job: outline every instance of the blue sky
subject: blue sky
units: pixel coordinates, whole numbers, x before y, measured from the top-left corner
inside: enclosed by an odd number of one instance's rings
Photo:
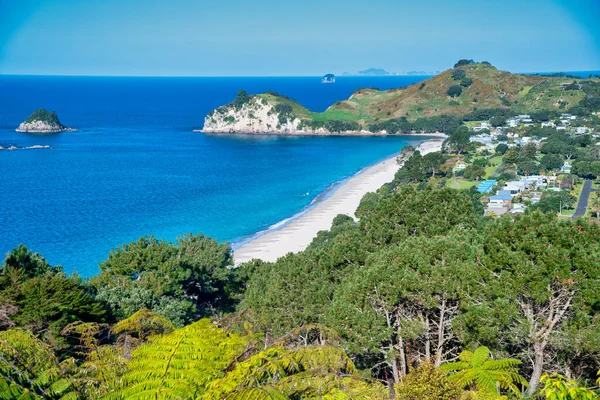
[[[122,75],[212,76],[307,75],[349,72],[375,67],[394,72],[416,70],[434,71],[447,69],[459,58],[486,60],[502,69],[518,72],[600,70],[600,0],[392,0],[323,0],[319,1],[229,0],[0,0],[0,74]]]

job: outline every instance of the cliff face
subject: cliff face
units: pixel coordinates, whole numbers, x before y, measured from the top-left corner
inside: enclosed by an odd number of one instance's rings
[[[273,134],[325,134],[329,132],[323,128],[315,129],[303,125],[302,121],[292,113],[282,113],[276,110],[275,106],[263,98],[256,96],[241,106],[225,105],[214,110],[205,117],[203,132],[226,133],[250,133]]]

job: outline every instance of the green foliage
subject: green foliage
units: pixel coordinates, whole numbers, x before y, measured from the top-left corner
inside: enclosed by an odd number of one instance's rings
[[[458,385],[450,380],[441,370],[436,368],[431,364],[425,363],[404,377],[401,383],[395,386],[395,390],[399,399],[406,400],[461,400],[462,388]]]
[[[455,68],[462,66],[473,64],[476,63],[471,59],[461,59],[454,65],[454,69]]]
[[[0,399],[61,399],[68,400],[77,398],[73,386],[73,381],[68,377],[74,366],[72,359],[67,359],[62,362],[58,361],[49,347],[27,331],[16,329],[0,332]]]
[[[470,77],[465,77],[461,79],[460,85],[464,87],[470,87],[472,85],[473,81]]]
[[[507,144],[503,143],[501,143],[497,145],[495,150],[496,152],[497,153],[503,155],[507,152],[509,148]]]
[[[457,80],[461,80],[466,77],[466,73],[464,70],[460,69],[456,69],[452,71],[451,75],[452,79]]]
[[[57,116],[57,115],[54,111],[50,112],[44,109],[37,109],[23,122],[27,123],[31,123],[37,121],[41,121],[46,123],[52,125],[62,126]]]
[[[109,395],[108,399],[169,399],[178,398],[183,399],[196,398],[206,391],[209,382],[222,376],[224,371],[246,347],[246,341],[238,336],[224,332],[206,318],[166,335],[154,336],[150,337],[147,343],[134,350],[122,382],[122,386],[114,393]]]
[[[176,326],[180,326],[196,318],[232,310],[236,302],[235,297],[243,285],[238,279],[236,270],[227,267],[232,264],[230,247],[225,243],[219,243],[202,235],[185,235],[177,240],[175,244],[160,241],[153,237],[144,237],[135,242],[123,246],[111,252],[107,260],[100,265],[101,274],[93,278],[92,282],[98,291],[97,298],[108,303],[117,319],[124,319],[141,309],[148,309],[168,319]]]
[[[541,392],[547,400],[595,400],[600,398],[597,393],[583,386],[580,386],[574,379],[568,379],[561,375],[556,373],[550,375],[546,374],[542,376],[540,381],[544,386],[541,391]]]
[[[537,209],[545,213],[550,213],[557,214],[561,209],[565,209],[572,208],[576,204],[577,198],[572,195],[568,192],[564,191],[545,191],[542,196],[541,200],[536,204],[532,206],[532,209]]]
[[[249,95],[246,91],[242,90],[241,90],[237,93],[237,97],[234,100],[230,105],[234,107],[235,110],[240,110],[243,106],[251,101],[254,97],[254,95]]]
[[[118,334],[124,332],[135,335],[142,340],[149,335],[170,333],[175,329],[174,325],[165,318],[146,309],[141,309],[128,318],[121,321],[114,325],[112,329],[113,333]]]
[[[447,95],[455,98],[460,96],[462,92],[462,87],[459,85],[451,85],[447,90]]]
[[[561,157],[557,155],[547,154],[545,155],[544,155],[540,161],[540,165],[546,170],[549,171],[559,169],[564,163],[564,162]]]
[[[11,317],[2,322],[7,326],[20,326],[31,330],[35,334],[44,336],[58,347],[63,345],[60,332],[65,326],[75,321],[103,321],[106,315],[106,311],[103,305],[95,300],[77,276],[69,277],[58,268],[51,267],[38,253],[33,253],[22,245],[7,255],[5,263],[0,272],[0,297],[10,312],[6,317]]]
[[[482,346],[477,348],[474,353],[465,349],[459,356],[459,361],[447,363],[441,366],[442,370],[449,373],[449,379],[464,388],[470,388],[474,386],[478,392],[486,396],[500,396],[500,389],[509,392],[516,396],[521,396],[521,391],[517,385],[527,385],[527,381],[518,373],[518,366],[522,363],[518,360],[509,358],[495,360],[490,357],[490,353],[487,347]]]

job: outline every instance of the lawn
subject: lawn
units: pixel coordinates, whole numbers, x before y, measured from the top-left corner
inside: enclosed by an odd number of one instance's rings
[[[451,178],[446,181],[446,186],[455,189],[469,189],[474,186],[475,186],[480,182],[473,181],[469,181],[464,179],[458,178]]]
[[[486,176],[486,178],[490,178],[493,174],[498,166],[502,163],[502,156],[494,156],[496,157],[492,157],[489,161],[491,165],[485,168]]]
[[[575,213],[577,205],[583,189],[584,183],[582,182],[575,185],[574,190],[570,193],[577,198],[577,202],[574,204],[572,209],[568,209],[564,210],[560,216],[564,218],[569,218]]]

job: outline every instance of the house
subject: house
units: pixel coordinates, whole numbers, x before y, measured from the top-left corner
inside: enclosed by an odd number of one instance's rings
[[[542,128],[547,127],[555,128],[556,126],[554,122],[552,121],[547,121],[545,122],[541,122],[541,126]]]
[[[519,122],[515,118],[511,118],[506,121],[506,124],[510,127],[517,127]]]
[[[525,205],[520,203],[516,203],[514,204],[513,204],[511,209],[510,210],[510,214],[513,215],[517,214],[521,214],[525,212]]]
[[[557,132],[559,130],[566,130],[566,126],[557,126],[556,128]]]
[[[512,196],[510,195],[497,195],[493,196],[490,196],[488,206],[491,207],[510,207],[512,202]]]
[[[454,172],[455,172],[463,170],[466,168],[466,164],[464,163],[458,163],[454,166],[453,171]]]
[[[564,165],[561,167],[561,171],[564,173],[569,174],[571,173],[572,163],[569,161],[565,161]]]
[[[530,193],[531,199],[530,197],[531,204],[535,204],[539,202],[540,201],[542,196],[542,192],[532,192]]]
[[[523,177],[519,180],[526,182],[527,186],[535,186],[535,188],[539,188],[543,187],[545,177],[541,175],[530,175],[532,176]]]
[[[497,182],[496,180],[486,180],[477,186],[477,191],[480,193],[489,193],[491,192],[493,187]]]
[[[575,133],[579,135],[585,134],[589,132],[589,128],[585,127],[576,127],[575,129]]]
[[[489,216],[500,216],[507,213],[509,208],[505,207],[488,207],[484,209],[484,215]]]
[[[527,189],[527,183],[522,181],[511,181],[506,183],[505,184],[503,190],[511,191],[510,192],[513,197],[519,194]]]

